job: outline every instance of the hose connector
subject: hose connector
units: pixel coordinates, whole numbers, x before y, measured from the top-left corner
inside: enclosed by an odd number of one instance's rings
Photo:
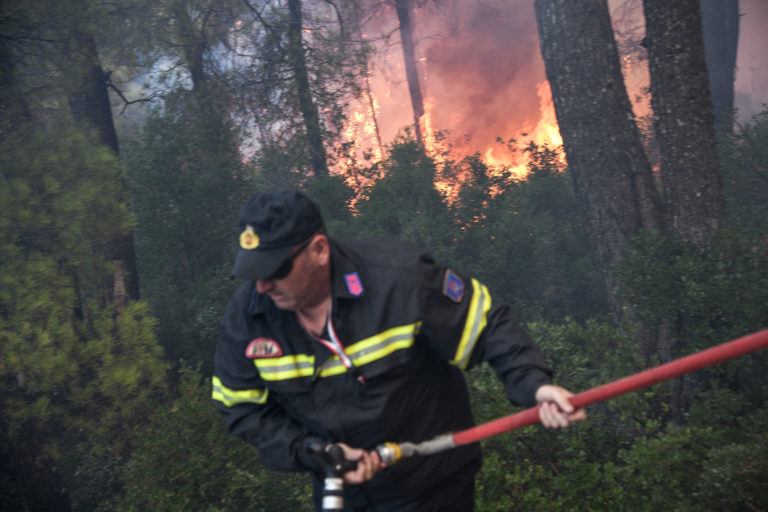
[[[399,445],[397,443],[387,442],[376,447],[376,451],[378,454],[381,461],[387,465],[390,466],[399,461],[402,457],[402,452]]]
[[[416,444],[408,442],[400,443],[387,442],[378,446],[376,450],[382,462],[390,466],[402,459],[417,455],[428,455],[441,452],[455,447],[454,439],[452,434],[444,434],[423,442]]]

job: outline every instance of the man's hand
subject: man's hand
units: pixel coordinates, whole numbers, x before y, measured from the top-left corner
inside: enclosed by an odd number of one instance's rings
[[[586,419],[586,412],[584,408],[575,409],[571,404],[569,398],[574,394],[560,386],[550,385],[542,385],[537,389],[535,397],[540,406],[539,413],[540,421],[545,427],[550,428],[567,427],[571,422],[582,421]]]
[[[335,443],[343,449],[345,459],[350,460],[358,461],[358,466],[356,470],[347,472],[343,476],[344,484],[359,484],[371,480],[377,472],[387,466],[380,461],[378,454],[375,450],[370,452],[360,449],[353,448],[343,443]]]

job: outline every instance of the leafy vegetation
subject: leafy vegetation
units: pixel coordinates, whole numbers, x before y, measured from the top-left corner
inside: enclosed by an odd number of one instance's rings
[[[138,222],[135,236],[142,290],[159,322],[158,335],[171,360],[190,358],[210,363],[210,344],[215,335],[218,320],[235,283],[228,279],[235,248],[232,243],[236,233],[237,210],[249,197],[251,180],[238,152],[234,128],[227,122],[212,117],[196,103],[182,100],[168,104],[165,110],[152,112],[144,127],[126,148],[125,169]]]
[[[103,299],[101,282],[109,275],[110,266],[99,250],[114,235],[133,225],[128,205],[115,199],[120,188],[118,160],[96,142],[92,134],[75,126],[61,125],[47,130],[25,127],[3,141],[0,156],[2,186],[0,196],[0,340],[4,351],[1,365],[3,434],[16,446],[15,456],[26,460],[30,449],[42,468],[60,468],[74,503],[86,509],[115,490],[109,473],[96,474],[90,464],[112,460],[131,452],[134,426],[145,422],[150,412],[145,405],[165,392],[166,363],[154,333],[156,325],[145,303],[132,303],[120,311]]]
[[[150,120],[126,159],[141,224],[138,233],[144,293],[171,330],[189,336],[199,327],[199,341],[184,348],[196,366],[182,365],[172,400],[164,399],[164,364],[153,333],[157,326],[140,302],[119,312],[99,305],[96,282],[109,269],[93,248],[132,220],[125,205],[108,199],[117,167],[114,158],[93,148],[88,135],[74,129],[53,148],[43,132],[29,131],[6,141],[3,157],[2,231],[4,380],[7,384],[3,408],[8,437],[26,428],[46,437],[46,455],[65,468],[76,508],[112,510],[238,510],[248,506],[269,510],[300,510],[309,508],[310,485],[305,476],[276,475],[257,464],[257,451],[227,434],[209,403],[205,363],[215,317],[227,292],[230,255],[216,248],[230,246],[233,220],[223,213],[242,197],[242,176],[248,172],[230,151],[208,160],[194,124],[165,113]],[[456,201],[449,202],[430,186],[437,167],[407,138],[394,146],[383,166],[386,177],[368,188],[354,215],[337,205],[348,204],[353,192],[335,177],[307,182],[308,191],[323,205],[330,226],[345,235],[397,236],[425,246],[458,269],[478,276],[506,295],[550,360],[561,384],[580,391],[643,369],[629,336],[619,334],[605,321],[599,283],[575,208],[567,173],[548,148],[531,147],[531,174],[522,182],[501,178],[475,158],[452,164],[469,175]],[[591,407],[589,422],[559,433],[532,427],[484,441],[486,460],[478,482],[477,510],[539,509],[578,510],[754,510],[766,506],[766,388],[763,377],[767,362],[764,353],[701,371],[702,384],[683,425],[668,423],[665,383]],[[650,322],[673,315],[685,326],[683,350],[689,353],[761,328],[768,313],[768,249],[764,238],[732,228],[723,232],[706,252],[672,238],[650,233],[639,239],[619,274],[634,307]],[[499,383],[484,365],[468,375],[478,422],[511,413]],[[163,292],[186,300],[161,302]],[[173,250],[182,244],[193,244],[184,251]]]
[[[207,156],[205,128],[170,111],[153,116],[125,155],[139,222],[137,234],[144,294],[164,328],[149,316],[146,303],[133,303],[120,312],[99,302],[97,282],[110,268],[95,249],[112,234],[133,224],[126,205],[109,199],[118,167],[114,158],[94,147],[89,134],[72,128],[53,147],[44,131],[29,130],[5,141],[2,154],[2,318],[5,439],[12,440],[23,431],[46,439],[44,456],[61,469],[76,510],[310,510],[308,477],[273,473],[259,464],[257,450],[228,435],[210,404],[207,365],[217,316],[228,294],[231,238],[236,204],[249,189],[242,181],[249,171],[226,141],[215,159]],[[331,231],[346,236],[397,236],[423,246],[460,271],[477,275],[511,303],[547,356],[561,384],[578,392],[643,369],[630,334],[619,334],[606,319],[600,283],[574,203],[567,172],[551,148],[530,147],[531,175],[516,182],[472,157],[439,170],[467,176],[458,196],[451,202],[430,186],[439,171],[408,138],[399,141],[380,165],[386,177],[372,184],[349,210],[354,193],[342,180],[333,177],[304,181],[306,188],[322,205]],[[669,422],[668,382],[591,407],[589,421],[565,431],[549,431],[533,426],[484,441],[485,463],[477,481],[477,510],[762,510],[768,506],[764,483],[768,470],[766,354],[756,354],[697,372],[697,395],[682,424]],[[650,232],[639,239],[617,274],[633,306],[649,323],[673,316],[683,327],[682,352],[689,353],[762,328],[768,313],[768,248],[753,216],[740,225],[736,217],[708,251],[674,239]],[[512,412],[493,372],[483,365],[468,373],[476,419],[482,423]],[[184,353],[170,395],[166,395],[165,362],[154,332],[164,333],[168,349]],[[0,489],[22,511],[25,501],[9,475]],[[190,337],[174,343],[172,333]]]
[[[720,158],[727,204],[727,213],[730,223],[739,226],[757,236],[764,235],[768,229],[768,203],[766,199],[768,192],[768,149],[764,143],[768,135],[768,109],[764,109],[720,143]]]
[[[255,192],[284,186],[300,187],[320,203],[331,236],[394,236],[424,248],[440,261],[487,284],[495,296],[508,302],[548,357],[560,384],[578,392],[644,369],[631,327],[618,331],[608,317],[607,296],[560,149],[532,144],[521,149],[530,161],[526,178],[513,180],[508,169],[487,166],[477,154],[459,161],[429,158],[407,129],[376,163],[342,139],[349,103],[365,95],[368,51],[360,2],[325,2],[306,8],[301,44],[288,44],[297,34],[282,3],[170,0],[152,4],[120,0],[107,4],[66,2],[53,9],[36,2],[14,2],[4,11],[0,50],[0,342],[0,509],[18,511],[311,510],[308,475],[273,473],[258,463],[258,450],[229,435],[210,402],[210,365],[218,320],[235,283],[230,277],[238,207]],[[765,351],[698,371],[682,384],[667,382],[590,407],[588,421],[562,432],[529,427],[484,441],[485,462],[477,481],[477,510],[768,511],[768,355]],[[705,249],[653,231],[639,235],[615,273],[626,301],[645,325],[675,322],[677,357],[768,327],[768,111],[764,111],[719,142],[728,223]],[[112,129],[106,90],[129,84],[163,97],[133,133],[108,149],[103,136]],[[134,233],[143,301],[116,302],[106,290],[117,267],[104,254],[114,238]],[[467,373],[477,421],[485,422],[513,412],[495,375],[487,365]],[[328,165],[346,162],[344,176],[313,171],[309,140],[325,147]],[[688,398],[682,417],[669,413],[673,386],[681,384]],[[312,102],[322,117],[318,141],[309,136]],[[158,71],[167,64],[159,79],[141,84],[127,77]],[[64,111],[70,119],[91,119],[88,126],[58,120]],[[458,185],[449,194],[434,183]]]
[[[388,159],[381,164],[386,176],[366,190],[353,216],[333,209],[330,224],[347,236],[397,236],[426,247],[461,271],[477,275],[507,296],[549,358],[561,384],[575,390],[586,389],[644,369],[630,335],[620,335],[606,321],[597,273],[578,217],[567,173],[549,148],[528,148],[533,156],[529,178],[518,182],[499,177],[475,158],[451,165],[470,174],[457,200],[451,203],[429,186],[437,172],[433,162],[422,155],[413,141],[405,139],[394,145]],[[766,361],[764,355],[731,362],[701,372],[702,386],[684,425],[670,423],[667,404],[668,382],[591,407],[589,422],[563,432],[548,432],[534,426],[484,442],[486,458],[478,483],[477,510],[541,509],[576,510],[747,510],[765,505],[765,494],[758,482],[766,473],[760,454],[764,453],[765,387],[762,382]],[[672,238],[649,234],[639,240],[619,274],[634,305],[650,323],[674,313],[686,327],[683,349],[689,353],[761,328],[767,307],[764,241],[733,230],[722,232],[715,246],[705,252]],[[478,421],[488,421],[511,412],[497,379],[485,365],[468,374]],[[308,181],[308,189],[327,211],[352,197],[341,181]],[[240,475],[233,465],[222,470],[233,477]],[[154,448],[143,451],[144,455],[167,451]],[[548,282],[555,292],[535,284]],[[234,456],[212,458],[231,460]]]
[[[152,417],[141,429],[135,451],[129,462],[121,466],[120,477],[126,484],[125,493],[109,506],[116,511],[142,511],[147,510],[166,511],[189,510],[221,511],[230,510],[312,511],[310,476],[303,474],[283,475],[268,470],[258,463],[258,450],[227,433],[220,418],[215,414],[211,414],[210,381],[199,369],[182,364],[175,398],[171,404],[158,404]]]

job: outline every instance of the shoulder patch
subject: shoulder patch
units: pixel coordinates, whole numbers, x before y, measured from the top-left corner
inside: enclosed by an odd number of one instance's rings
[[[281,347],[274,340],[267,338],[256,338],[250,342],[245,351],[245,356],[252,359],[259,358],[268,358],[281,356],[283,353]]]
[[[443,294],[455,302],[461,302],[464,295],[464,284],[461,278],[449,269],[446,269],[443,282]]]
[[[363,291],[363,287],[357,272],[352,272],[354,273],[345,274],[344,278],[346,283],[347,289],[350,294],[354,296],[358,296],[362,295]]]

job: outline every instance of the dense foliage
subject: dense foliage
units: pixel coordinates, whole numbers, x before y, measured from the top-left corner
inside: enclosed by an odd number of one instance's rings
[[[551,361],[560,384],[579,391],[643,370],[630,334],[620,334],[604,320],[605,303],[566,172],[553,149],[531,147],[531,175],[517,182],[471,158],[440,169],[407,137],[391,147],[390,157],[379,165],[385,177],[368,187],[354,204],[354,215],[338,205],[348,204],[354,193],[335,178],[305,181],[306,189],[321,203],[332,233],[348,236],[396,236],[420,245],[461,271],[478,276],[510,302]],[[750,510],[766,507],[765,476],[766,416],[765,354],[738,359],[697,373],[696,397],[682,424],[670,422],[668,399],[670,382],[591,407],[589,422],[561,433],[533,427],[485,441],[486,460],[478,482],[477,510]],[[768,313],[765,239],[737,229],[737,222],[706,252],[672,238],[649,234],[640,239],[619,273],[629,298],[647,322],[674,315],[685,328],[682,349],[687,354],[762,328]],[[208,510],[236,510],[239,497],[276,511],[267,488],[278,493],[298,510],[309,491],[307,481],[274,474],[254,463],[238,462],[254,460],[253,448],[228,438],[216,417],[205,416],[207,385],[205,373],[187,368],[174,404],[164,406],[141,436],[142,444],[122,475],[130,492],[122,498],[125,508],[136,502],[167,510],[175,504],[196,502]],[[500,385],[487,365],[468,373],[477,420],[487,421],[511,412]],[[465,172],[466,182],[456,199],[450,201],[429,185],[438,174]],[[157,435],[164,430],[178,432],[179,443]],[[221,255],[221,266],[226,268],[230,255]],[[379,168],[360,171],[375,175]],[[215,504],[211,492],[221,497]]]
[[[726,137],[720,145],[720,158],[722,165],[724,188],[726,192],[727,212],[730,223],[741,227],[758,237],[768,232],[768,203],[765,199],[768,195],[768,146],[764,143],[768,137],[768,109],[764,109],[732,134]]]
[[[258,461],[258,454],[255,448],[244,444],[241,440],[228,434],[217,414],[212,414],[209,378],[200,371],[183,365],[175,398],[172,403],[158,406],[149,422],[142,427],[135,451],[129,462],[121,466],[121,478],[126,484],[125,493],[107,507],[117,511],[159,511],[198,510],[214,511],[235,510],[261,510],[295,512],[312,510],[311,487],[308,475],[301,474],[283,475],[266,470]]]
[[[165,0],[154,3],[119,0],[112,2],[10,2],[0,20],[0,360],[0,511],[311,510],[309,476],[273,473],[258,463],[258,450],[229,435],[210,402],[210,366],[218,321],[236,281],[230,279],[238,209],[254,192],[283,186],[300,187],[319,202],[331,236],[398,237],[428,250],[436,259],[487,284],[495,296],[508,302],[548,357],[560,384],[578,392],[646,368],[629,324],[619,332],[609,319],[606,293],[574,192],[573,177],[558,147],[521,147],[530,164],[525,179],[513,179],[508,169],[487,166],[477,154],[459,161],[428,156],[407,129],[375,163],[370,154],[356,155],[355,141],[342,141],[348,106],[366,93],[368,48],[363,32],[366,2],[306,2],[302,27],[292,23],[284,2]],[[484,441],[485,463],[477,481],[477,510],[768,511],[768,355],[765,351],[701,370],[682,381],[668,382],[591,407],[588,421],[562,432],[530,427]],[[626,303],[645,326],[674,322],[678,357],[768,326],[768,113],[764,111],[718,142],[729,223],[705,249],[654,231],[641,234],[615,271]],[[103,255],[111,240],[134,232],[143,301],[116,304],[105,285],[116,267]],[[131,134],[109,149],[95,134],[112,128],[105,92],[120,87],[120,108],[140,87],[159,100]],[[495,374],[484,364],[467,373],[476,418],[481,423],[512,412]],[[329,165],[346,162],[344,173],[325,175],[312,168],[311,109]],[[675,386],[687,396],[683,416],[672,415],[670,401]],[[62,112],[91,126],[58,121]]]
[[[238,209],[249,197],[250,179],[238,153],[235,129],[226,121],[213,118],[183,95],[177,102],[170,102],[163,111],[152,112],[140,133],[127,145],[124,171],[132,191],[133,205],[138,221],[135,234],[142,291],[159,321],[158,335],[171,360],[188,357],[205,362],[211,356],[210,345],[216,331],[216,325],[234,283],[229,280]]]
[[[116,199],[120,185],[118,160],[95,141],[92,134],[70,125],[59,125],[49,130],[25,127],[3,141],[0,153],[0,341],[3,351],[0,367],[2,398],[0,405],[4,438],[15,446],[13,456],[27,461],[28,450],[35,450],[40,467],[27,469],[39,473],[59,467],[74,504],[87,510],[115,490],[114,476],[109,470],[115,459],[130,453],[134,426],[145,421],[150,411],[146,406],[164,393],[166,364],[154,333],[156,325],[145,303],[132,303],[119,312],[101,296],[101,281],[109,275],[110,266],[101,253],[101,247],[115,234],[125,230],[133,223],[127,204]]]
[[[205,156],[212,140],[203,127],[171,110],[152,116],[126,157],[139,220],[138,243],[144,293],[163,328],[159,329],[140,302],[118,312],[97,300],[95,283],[109,267],[93,248],[132,221],[125,204],[111,200],[117,161],[92,146],[88,135],[72,128],[53,146],[44,132],[27,131],[5,142],[2,154],[2,304],[5,443],[22,431],[46,438],[44,456],[60,466],[77,510],[240,510],[248,506],[266,510],[309,510],[310,485],[306,475],[278,475],[258,464],[257,450],[228,435],[209,402],[208,369],[216,321],[232,283],[228,277],[237,204],[254,189],[241,184],[248,171],[222,129],[215,158]],[[643,369],[630,335],[619,334],[604,319],[604,299],[576,208],[568,175],[554,149],[531,147],[531,174],[518,182],[472,158],[439,167],[406,138],[394,144],[387,160],[361,172],[385,174],[359,196],[337,177],[304,181],[305,188],[322,204],[331,232],[346,236],[397,236],[422,246],[458,270],[480,277],[509,302],[550,359],[560,384],[580,391]],[[591,407],[589,422],[559,433],[532,427],[484,441],[485,463],[478,481],[477,510],[758,510],[768,505],[764,481],[768,471],[766,356],[761,353],[697,372],[696,396],[682,424],[669,422],[668,382]],[[673,238],[650,233],[639,239],[619,272],[627,296],[646,322],[674,316],[683,328],[682,352],[689,353],[762,328],[768,315],[768,248],[757,216],[743,215],[718,236],[713,248],[703,251]],[[487,365],[468,373],[477,420],[487,421],[511,412],[500,385]],[[152,330],[165,334],[165,344],[194,364],[180,366],[170,401],[163,392],[164,366]],[[446,173],[464,174],[466,182],[452,201],[431,188],[432,179]],[[24,500],[9,475],[0,489],[22,511]],[[748,133],[736,132],[723,151],[764,129],[765,119],[758,118]],[[742,193],[738,169],[727,167],[735,197]],[[751,196],[752,212],[762,204],[760,196]],[[762,158],[740,146],[743,158]]]
[[[666,421],[669,383],[664,383],[590,407],[588,422],[560,432],[530,427],[483,442],[486,456],[478,484],[478,511],[535,510],[624,510],[628,511],[685,510],[763,510],[768,504],[768,493],[764,487],[768,415],[764,406],[768,393],[763,377],[768,359],[764,354],[717,366],[706,372],[707,388],[701,392],[682,425]],[[549,356],[562,384],[576,390],[587,389],[643,369],[640,362],[631,357],[633,349],[631,339],[618,335],[613,328],[593,321],[580,325],[573,321],[558,325],[545,323],[527,324],[530,331]],[[476,414],[481,422],[506,414],[503,391],[489,370],[481,368],[470,373]],[[719,341],[728,341],[721,331]]]

